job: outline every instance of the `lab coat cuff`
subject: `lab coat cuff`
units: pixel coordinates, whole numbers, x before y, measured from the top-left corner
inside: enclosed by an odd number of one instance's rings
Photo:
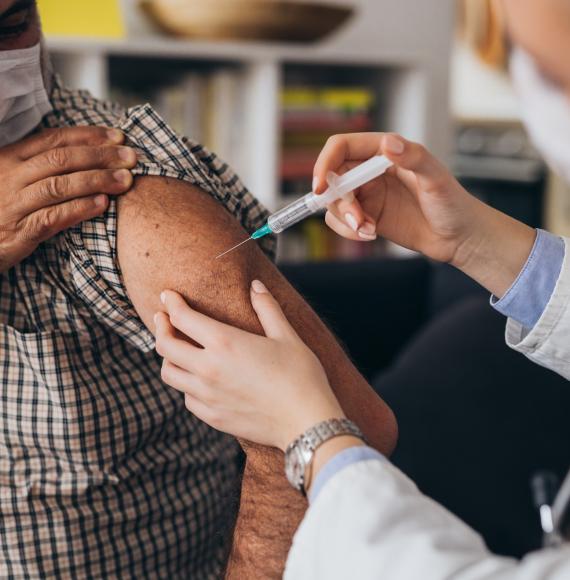
[[[387,461],[383,455],[371,447],[363,446],[355,446],[340,452],[327,462],[316,477],[309,494],[309,502],[314,502],[322,490],[332,478],[346,468],[359,462],[372,460]]]
[[[563,238],[538,229],[536,239],[532,250],[528,259],[516,280],[510,288],[500,300],[493,295],[491,299],[491,304],[497,311],[521,324],[525,328],[530,329],[535,326],[544,312],[552,296],[561,272],[565,254],[565,244]]]
[[[506,331],[506,341],[509,346],[531,358],[539,364],[552,367],[552,362],[568,362],[561,352],[552,351],[547,348],[552,338],[560,332],[564,333],[564,320],[570,304],[570,243],[569,239],[564,239],[565,247],[565,254],[561,272],[559,276],[553,293],[544,311],[535,326],[530,330],[516,320],[509,319]]]

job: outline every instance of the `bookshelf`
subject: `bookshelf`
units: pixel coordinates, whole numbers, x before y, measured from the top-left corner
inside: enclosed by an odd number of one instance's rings
[[[136,97],[138,102],[149,100],[155,104],[157,89],[174,85],[179,78],[191,83],[194,74],[220,86],[208,101],[225,103],[227,117],[237,118],[238,123],[231,123],[235,135],[222,139],[224,147],[212,147],[237,169],[245,183],[270,210],[284,204],[281,170],[283,133],[282,98],[286,90],[304,86],[314,90],[332,88],[367,90],[376,97],[371,113],[373,130],[396,131],[425,143],[444,160],[449,154],[452,134],[449,107],[449,65],[451,57],[454,0],[429,3],[412,0],[354,0],[358,13],[337,33],[320,43],[308,45],[248,42],[208,42],[177,39],[160,35],[135,7],[134,0],[122,0],[127,17],[127,39],[111,39],[48,37],[47,42],[57,70],[69,85],[88,89],[97,96],[123,99]],[[239,108],[232,109],[232,98]],[[174,101],[174,93],[166,98]]]

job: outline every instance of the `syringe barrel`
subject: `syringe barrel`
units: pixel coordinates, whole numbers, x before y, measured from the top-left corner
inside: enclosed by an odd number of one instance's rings
[[[359,165],[341,176],[331,173],[327,176],[329,187],[322,195],[316,196],[314,203],[318,205],[318,209],[322,209],[334,202],[345,197],[346,195],[385,173],[393,164],[389,159],[384,156],[375,156]]]
[[[384,156],[375,156],[340,177],[332,173],[329,177],[329,189],[321,195],[310,193],[306,195],[270,216],[268,220],[268,224],[273,232],[278,234],[325,208],[329,205],[345,196],[349,193],[383,174],[393,163]]]
[[[313,206],[310,202],[314,195],[310,193],[271,215],[268,220],[268,224],[274,233],[278,234],[309,217],[319,210]]]

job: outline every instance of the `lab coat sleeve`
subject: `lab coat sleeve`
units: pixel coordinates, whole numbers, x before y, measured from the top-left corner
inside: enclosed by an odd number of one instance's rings
[[[407,477],[387,461],[371,460],[354,464],[344,469],[328,482],[308,511],[294,539],[284,576],[285,580],[381,580],[452,580],[560,580],[570,578],[570,548],[565,547],[537,552],[530,555],[521,562],[512,559],[493,556],[476,533],[444,508],[423,495]]]
[[[510,319],[507,324],[506,339],[509,346],[525,355],[534,362],[550,369],[570,380],[570,310],[569,306],[570,296],[570,239],[564,238],[565,254],[562,268],[554,291],[542,315],[537,323],[530,331],[517,321]]]

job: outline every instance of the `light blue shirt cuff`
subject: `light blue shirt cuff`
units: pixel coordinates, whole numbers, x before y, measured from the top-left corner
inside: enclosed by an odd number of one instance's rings
[[[385,457],[373,448],[365,446],[355,446],[340,452],[328,461],[319,472],[311,488],[309,495],[309,501],[314,502],[318,495],[330,480],[338,473],[349,466],[359,462],[373,460],[386,461]]]
[[[491,296],[491,305],[502,314],[518,322],[526,328],[531,329],[536,325],[550,301],[560,275],[565,255],[565,244],[563,239],[542,230],[538,230],[536,240],[531,253],[521,272],[507,293],[499,300],[495,296]]]

